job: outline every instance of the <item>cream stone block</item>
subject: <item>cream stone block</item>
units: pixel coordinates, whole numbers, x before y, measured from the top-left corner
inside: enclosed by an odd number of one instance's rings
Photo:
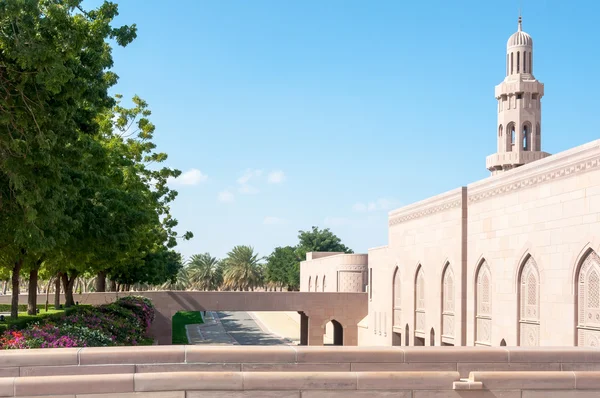
[[[536,391],[526,390],[522,392],[522,398],[598,398],[600,395],[600,390],[590,391],[565,390],[561,391],[550,391],[546,390]]]
[[[47,395],[39,396],[41,395],[36,396],[22,397],[20,398],[41,398],[39,397],[48,398],[75,398],[78,396],[74,394],[70,395]],[[94,397],[97,395],[93,395]]]
[[[502,348],[476,347],[401,347],[405,355],[405,362],[409,363],[418,362],[468,362],[472,363],[487,362],[494,362],[499,363],[504,362],[508,362],[509,355],[507,350]]]
[[[483,383],[483,387],[488,390],[503,389],[559,389],[575,389],[575,374],[572,372],[471,372],[469,379],[473,381],[479,381]]]
[[[135,365],[135,373],[156,373],[179,372],[238,372],[242,370],[241,364],[231,363],[195,363],[191,364],[153,364]]]
[[[0,368],[0,377],[12,377],[19,376],[19,368],[17,367],[13,367],[11,368]]]
[[[302,392],[302,398],[412,398],[412,391],[400,391],[396,390],[392,391],[350,391],[352,390],[344,391],[319,391],[311,390]]]
[[[255,372],[281,372],[285,371],[302,372],[346,372],[351,371],[351,363],[273,363],[263,363],[265,364],[256,363],[254,364],[241,364],[242,371]]]
[[[357,390],[357,378],[355,373],[337,372],[243,372],[243,385],[245,390]]]
[[[483,362],[475,363],[465,363],[459,362],[457,365],[457,370],[462,378],[467,377],[473,371],[560,371],[566,369],[561,369],[561,364],[552,362],[528,363],[492,363],[494,362],[487,363]]]
[[[6,397],[13,396],[14,394],[14,382],[15,378],[13,377],[4,377],[0,378],[0,396],[2,397]]]
[[[0,351],[0,363],[3,367],[18,366],[33,366],[56,365],[78,365],[78,353],[81,348],[62,348],[58,349],[54,348],[49,348],[47,349],[17,350],[4,350]]]
[[[302,363],[337,363],[360,362],[404,362],[404,351],[395,347],[347,347],[343,346],[331,347],[321,347],[297,346],[297,362]]]
[[[242,373],[236,372],[170,372],[168,373],[141,373],[135,374],[134,380],[135,384],[135,391],[161,391],[202,390],[243,390]]]
[[[587,362],[600,363],[600,350],[585,349],[578,347],[544,347],[544,349],[529,348],[523,347],[510,347],[510,363],[525,362],[533,363],[534,362],[549,362],[553,363],[557,362],[566,363],[572,362],[577,363]]]
[[[392,389],[405,390],[432,389],[451,388],[452,383],[459,380],[459,376],[458,372],[357,372],[357,389],[362,390],[377,390],[381,389],[386,390]]]
[[[292,363],[296,361],[296,353],[294,347],[288,346],[186,346],[186,359],[187,363],[212,363],[259,363],[263,362],[272,363]]]
[[[414,390],[412,398],[521,398],[521,391],[517,390],[509,391],[503,390],[485,391],[487,390],[464,391],[442,390],[423,390],[425,391]]]
[[[585,372],[578,371],[574,372],[576,381],[576,388],[580,390],[600,390],[600,371],[591,371]]]
[[[20,377],[14,379],[14,396],[34,396],[43,391],[45,395],[86,394],[113,393],[133,392],[133,374],[128,375],[96,375],[76,376],[56,376],[34,377]]]
[[[186,397],[187,398],[302,398],[307,395],[301,395],[301,391],[188,391]]]
[[[434,371],[457,371],[457,363],[437,362],[422,362],[400,363],[367,363],[369,362],[351,363],[351,371],[356,372],[375,372],[379,371],[388,372],[414,372],[419,371],[423,372]]]
[[[127,393],[105,394],[78,394],[75,398],[186,398],[186,391],[162,391],[160,392],[139,392]]]
[[[24,377],[35,376],[47,376],[70,375],[80,375],[103,374],[131,374],[135,373],[135,365],[112,365],[98,365],[66,366],[48,366],[26,367],[20,367],[20,376]]]
[[[138,347],[91,347],[81,349],[79,356],[81,365],[118,364],[139,364],[162,363],[181,363],[185,362],[185,346],[146,346],[141,349]]]

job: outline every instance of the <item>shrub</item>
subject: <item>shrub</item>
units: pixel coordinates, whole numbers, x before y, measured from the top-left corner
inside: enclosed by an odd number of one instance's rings
[[[154,307],[149,299],[138,297],[125,297],[113,303],[96,307],[78,306],[70,308],[68,312],[40,318],[34,323],[29,320],[27,325],[15,325],[12,330],[4,332],[0,338],[0,348],[7,349],[36,348],[103,346],[151,344],[152,340],[147,337],[147,333],[154,318]]]

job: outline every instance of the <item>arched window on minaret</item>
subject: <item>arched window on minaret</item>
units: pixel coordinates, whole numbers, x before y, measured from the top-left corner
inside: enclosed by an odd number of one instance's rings
[[[517,65],[516,69],[518,75],[520,72],[520,53],[518,50],[517,55],[517,62],[516,67]]]
[[[521,148],[525,151],[530,151],[531,149],[531,139],[530,132],[531,134],[531,129],[528,124],[529,123],[525,123],[523,126],[523,131],[522,129],[523,135],[523,143],[522,141],[523,147]]]
[[[515,144],[516,135],[515,126],[513,123],[510,128],[510,142],[511,146]]]
[[[511,52],[510,57],[510,73],[512,76],[513,72],[513,67],[514,53]]]
[[[523,54],[523,73],[527,73],[527,51],[524,51]]]

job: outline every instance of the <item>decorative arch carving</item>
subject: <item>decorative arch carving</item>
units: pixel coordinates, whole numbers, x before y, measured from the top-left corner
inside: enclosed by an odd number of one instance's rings
[[[514,144],[516,143],[516,126],[514,122],[511,122],[507,124],[506,131],[506,152],[511,152]]]
[[[324,274],[322,284],[322,292],[325,292],[326,284],[326,277]]]
[[[319,290],[319,278],[318,274],[315,278],[315,292],[318,292]]]
[[[415,296],[414,304],[415,306],[415,335],[417,335],[424,338],[425,336],[425,280],[423,268],[420,264],[416,271],[415,278],[415,290],[414,288]]]
[[[455,326],[455,279],[452,267],[451,267],[450,263],[446,263],[442,275],[442,332],[442,342],[453,343]]]
[[[536,262],[531,255],[527,255],[525,261],[521,263],[518,281],[518,311],[519,315],[518,334],[518,344],[524,346],[538,346],[540,333],[540,273]]]
[[[596,252],[590,249],[580,263],[579,270],[575,281],[577,293],[576,298],[576,312],[577,316],[576,335],[576,342],[577,346],[600,347],[600,258]]]
[[[392,280],[393,281],[392,298],[393,322],[393,327],[401,328],[401,283],[400,270],[398,266],[396,266],[394,272]]]
[[[308,291],[310,292],[312,289],[312,278],[313,277],[309,276],[308,283]]]
[[[479,264],[476,274],[475,283],[475,345],[484,345],[491,346],[492,322],[492,277],[490,268],[486,260],[483,258]]]

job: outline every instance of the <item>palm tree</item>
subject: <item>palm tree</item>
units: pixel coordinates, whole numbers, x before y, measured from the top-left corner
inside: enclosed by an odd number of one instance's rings
[[[191,256],[190,260],[187,266],[188,274],[192,289],[205,290],[217,290],[222,282],[222,272],[219,261],[216,257],[211,257],[209,253],[202,254]]]
[[[183,268],[179,270],[174,283],[172,281],[168,281],[162,285],[161,284],[161,289],[166,290],[186,290],[190,287],[190,282],[189,273],[187,268]]]
[[[249,246],[235,246],[228,254],[225,260],[223,260],[224,265],[223,284],[226,289],[237,290],[254,290],[254,288],[262,285],[263,279],[262,265],[259,263],[262,259],[255,253],[253,248]]]

